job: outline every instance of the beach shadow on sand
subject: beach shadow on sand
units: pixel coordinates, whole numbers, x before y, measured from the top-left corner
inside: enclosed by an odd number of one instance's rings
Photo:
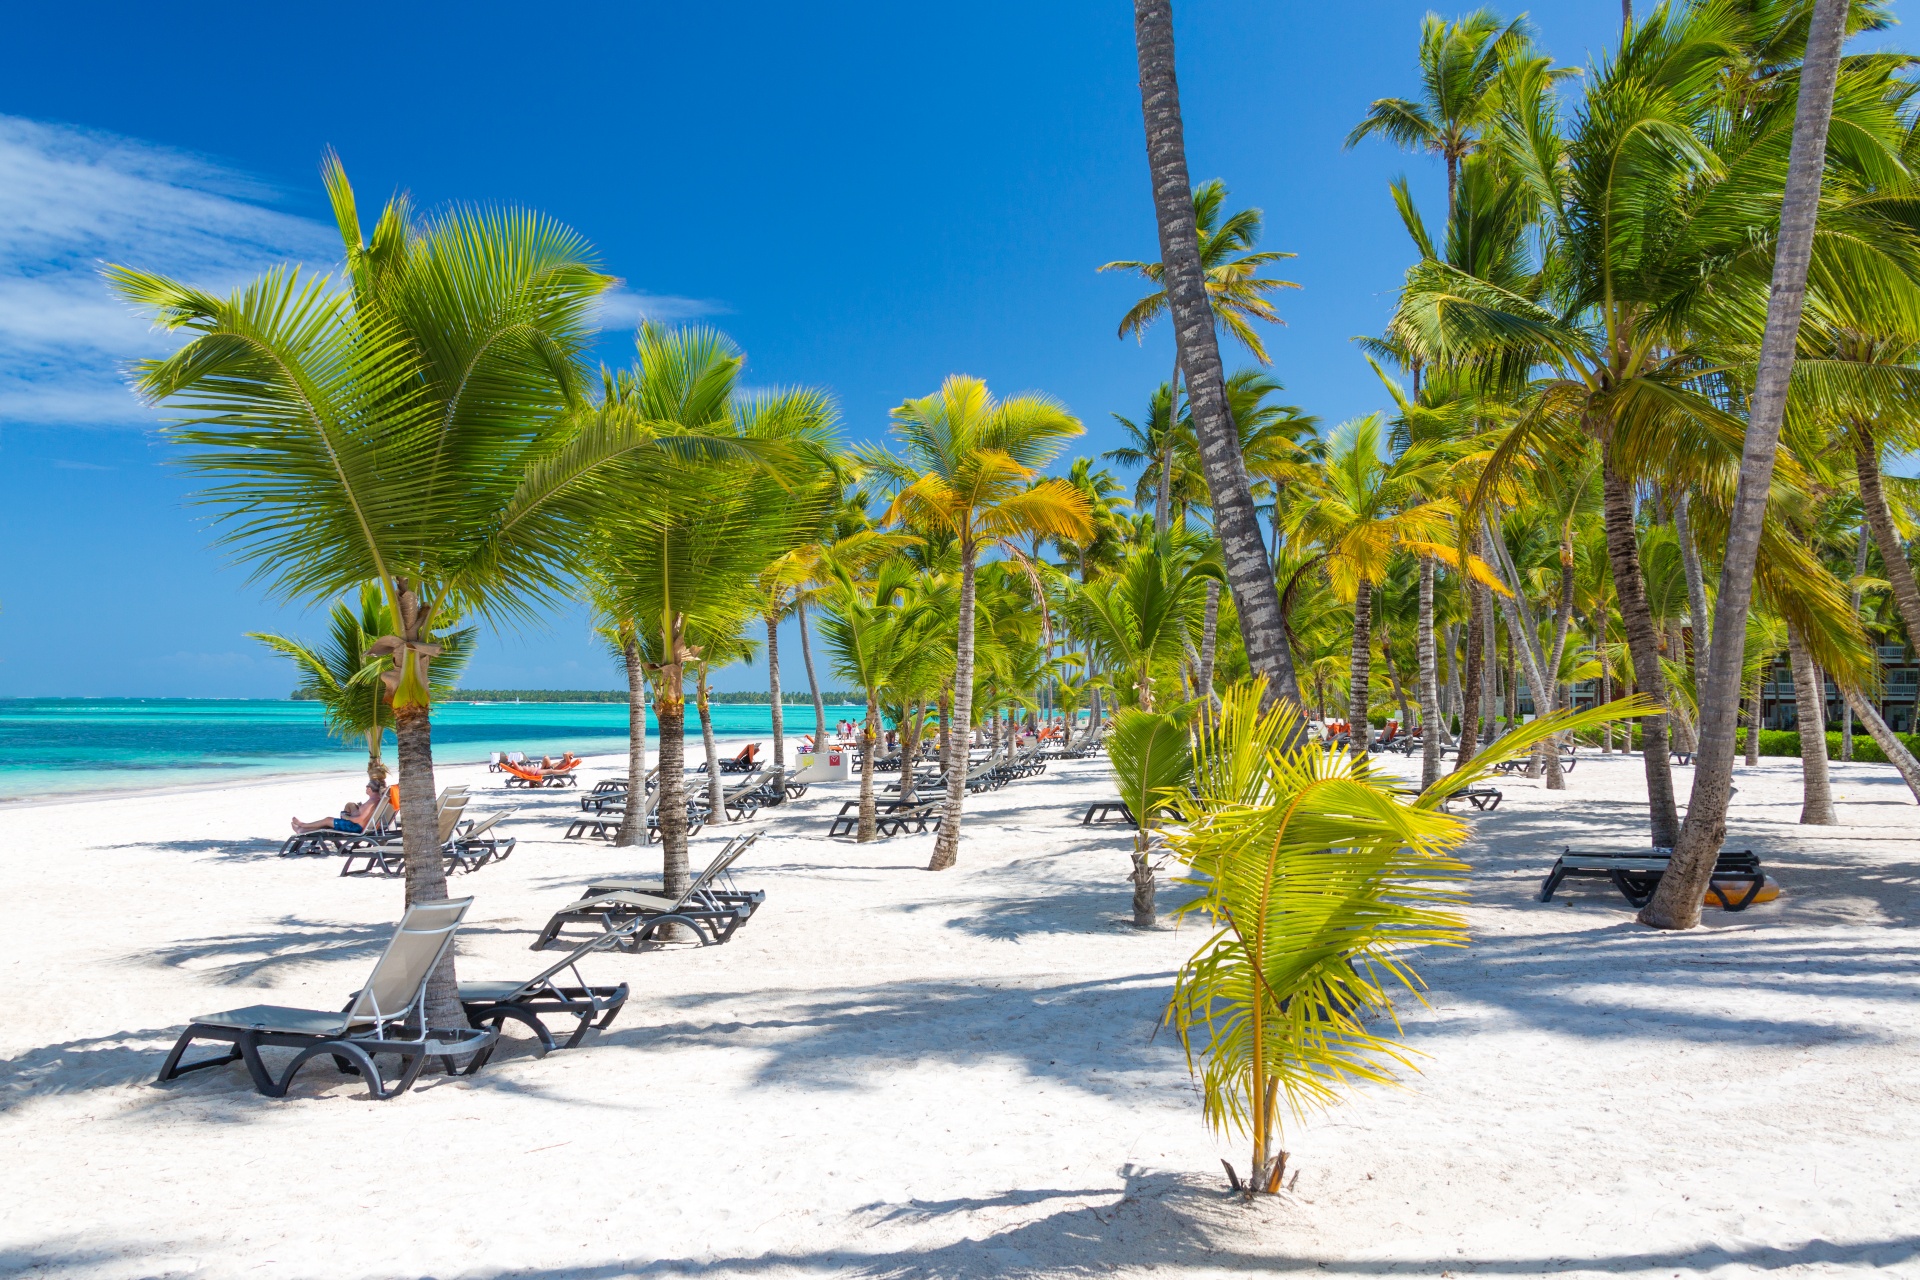
[[[1287,1193],[1247,1203],[1214,1179],[1128,1166],[1117,1171],[1116,1185],[1044,1188],[946,1200],[872,1204],[851,1213],[844,1239],[896,1226],[944,1229],[947,1242],[864,1249],[779,1250],[729,1257],[723,1241],[704,1257],[662,1258],[641,1251],[618,1261],[527,1268],[507,1266],[460,1269],[469,1280],[610,1280],[631,1276],[751,1277],[778,1274],[838,1275],[875,1280],[1031,1280],[1147,1273],[1167,1275],[1277,1273],[1339,1276],[1610,1275],[1740,1273],[1836,1268],[1896,1268],[1920,1258],[1920,1235],[1845,1242],[1815,1239],[1796,1246],[1718,1247],[1571,1256],[1382,1256],[1365,1259],[1333,1259],[1297,1247],[1254,1247],[1255,1239],[1305,1235],[1311,1228],[1311,1207]],[[117,1260],[153,1256],[135,1243],[89,1237],[60,1237],[0,1250],[0,1269],[9,1274],[83,1274]],[[604,1237],[619,1250],[628,1234],[614,1229]],[[365,1272],[397,1280],[418,1271]],[[630,1235],[644,1249],[645,1232],[636,1228]]]

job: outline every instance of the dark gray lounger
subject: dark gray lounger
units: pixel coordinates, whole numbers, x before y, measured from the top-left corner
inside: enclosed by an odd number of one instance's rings
[[[186,1072],[243,1061],[259,1093],[283,1097],[296,1073],[313,1057],[330,1056],[341,1070],[361,1075],[374,1099],[391,1099],[412,1086],[429,1057],[441,1057],[451,1074],[454,1056],[472,1056],[465,1070],[470,1074],[484,1064],[497,1038],[497,1029],[437,1028],[422,1030],[426,981],[448,947],[472,902],[471,898],[418,904],[409,908],[366,984],[343,1012],[259,1005],[198,1017],[189,1024],[165,1060],[157,1080],[164,1083]],[[221,1041],[232,1046],[226,1055],[183,1065],[180,1059],[194,1040]],[[260,1047],[294,1048],[300,1051],[284,1072],[275,1078],[259,1055]],[[401,1072],[389,1085],[375,1061],[382,1055],[399,1056]]]

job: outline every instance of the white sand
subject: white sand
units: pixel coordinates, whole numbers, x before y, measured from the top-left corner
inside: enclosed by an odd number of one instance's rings
[[[1612,892],[1590,884],[1543,906],[1531,894],[1558,847],[1642,840],[1640,762],[1586,758],[1563,795],[1513,780],[1499,812],[1475,818],[1473,948],[1425,957],[1432,1006],[1406,1018],[1426,1073],[1289,1130],[1296,1189],[1250,1208],[1225,1195],[1219,1156],[1247,1157],[1207,1133],[1176,1042],[1152,1035],[1174,970],[1198,933],[1127,928],[1126,834],[1079,827],[1077,807],[1110,792],[1102,762],[1070,764],[971,803],[960,867],[925,873],[930,835],[860,847],[819,836],[852,785],[823,788],[759,820],[767,832],[741,879],[769,891],[766,906],[729,946],[595,958],[588,976],[637,989],[620,1021],[578,1049],[536,1059],[521,1040],[473,1079],[429,1078],[396,1102],[370,1103],[356,1081],[312,1067],[284,1101],[256,1096],[238,1065],[153,1084],[163,1054],[188,1016],[260,1001],[333,1008],[363,979],[401,904],[396,881],[337,878],[333,860],[273,858],[289,812],[327,813],[355,790],[351,775],[0,812],[0,955],[11,995],[0,1036],[0,1273],[63,1276],[1034,1276],[1294,1270],[1327,1274],[1687,1276],[1920,1270],[1920,1039],[1914,925],[1920,914],[1920,815],[1889,768],[1835,766],[1843,828],[1799,829],[1796,761],[1739,770],[1732,839],[1763,852],[1787,896],[1684,936],[1646,932]],[[590,875],[657,871],[659,856],[556,841],[574,794],[508,795],[482,766],[442,772],[475,785],[475,809],[523,802],[514,858],[454,884],[479,898],[460,945],[464,975],[518,978],[540,967],[531,932]]]

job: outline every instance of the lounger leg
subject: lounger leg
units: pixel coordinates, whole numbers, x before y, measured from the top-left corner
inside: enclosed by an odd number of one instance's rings
[[[540,1018],[529,1011],[508,1005],[500,1005],[468,1020],[477,1029],[490,1025],[498,1032],[505,1020],[511,1019],[524,1025],[532,1031],[538,1042],[537,1056],[543,1057],[557,1047],[555,1040]],[[568,1047],[574,1047],[571,1040]]]
[[[287,1080],[291,1078],[293,1068],[289,1070],[286,1077],[276,1083],[259,1054],[256,1034],[250,1031],[240,1033],[236,1044],[256,1088],[262,1094],[272,1097],[284,1096]]]
[[[1561,860],[1557,860],[1544,882],[1539,894],[1538,900],[1543,903],[1551,900],[1555,891],[1565,878],[1565,870]]]
[[[237,1045],[231,1045],[228,1053],[223,1056],[192,1063],[183,1067],[179,1065],[184,1052],[196,1037],[195,1030],[190,1026],[180,1037],[169,1053],[155,1082],[166,1082],[190,1071],[229,1064],[240,1059],[242,1055]]]

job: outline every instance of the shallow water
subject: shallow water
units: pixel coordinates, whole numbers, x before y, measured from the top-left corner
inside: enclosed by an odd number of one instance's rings
[[[366,757],[363,743],[343,743],[328,734],[317,703],[278,700],[112,699],[0,699],[0,754],[8,763],[0,773],[0,801],[26,800],[48,795],[203,784],[221,775],[246,778],[285,773],[335,771],[359,767]],[[485,759],[492,750],[521,750],[532,756],[614,752],[626,749],[628,707],[622,703],[450,703],[437,705],[432,717],[436,759],[453,764]],[[712,707],[717,736],[732,738],[771,732],[770,706],[764,704],[723,704]],[[785,708],[788,732],[810,733],[814,724],[811,706]],[[830,721],[853,715],[849,708],[828,706]],[[697,738],[698,726],[689,708],[689,733]],[[392,763],[392,734],[383,755]],[[649,715],[649,741],[657,733]]]

